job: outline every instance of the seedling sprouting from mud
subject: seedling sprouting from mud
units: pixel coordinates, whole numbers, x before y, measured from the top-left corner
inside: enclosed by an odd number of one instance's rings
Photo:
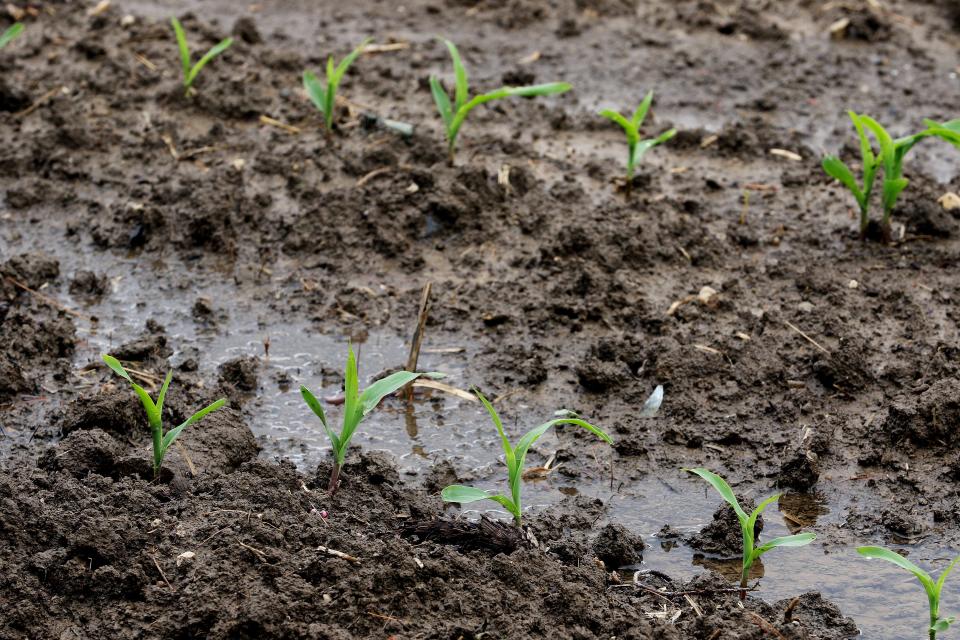
[[[457,48],[450,40],[441,39],[449,50],[453,63],[455,78],[455,89],[452,103],[449,95],[435,75],[430,77],[431,90],[438,110],[444,123],[450,161],[452,165],[459,131],[468,114],[476,107],[487,102],[513,96],[522,97],[531,97],[563,93],[571,88],[570,83],[558,82],[519,87],[511,87],[507,86],[469,98],[469,89],[468,76]]]
[[[129,374],[117,359],[107,354],[102,354],[103,360],[112,370],[130,383],[145,409],[152,434],[153,446],[153,471],[154,479],[158,478],[166,452],[186,427],[194,423],[198,422],[208,414],[222,407],[226,403],[225,399],[220,399],[194,414],[181,424],[164,433],[162,422],[163,403],[172,377],[172,372],[168,372],[161,388],[156,403],[152,400],[146,390],[132,380]]]
[[[361,392],[359,388],[356,358],[352,346],[349,346],[344,381],[343,425],[339,434],[335,433],[329,425],[321,404],[305,385],[300,387],[301,394],[305,402],[320,420],[331,443],[334,456],[334,462],[328,486],[328,490],[331,495],[338,489],[340,473],[352,438],[362,420],[375,409],[384,397],[397,391],[421,376],[440,378],[443,374],[400,371],[389,375],[375,382]]]
[[[232,38],[226,38],[213,47],[194,64],[192,62],[192,57],[183,27],[175,16],[171,21],[176,37],[181,60],[184,90],[188,95],[198,74],[209,62],[229,48],[233,42]]]
[[[522,507],[521,498],[521,482],[526,454],[531,446],[551,427],[566,424],[571,424],[583,427],[608,443],[612,443],[610,436],[597,427],[579,418],[565,417],[552,420],[532,429],[522,436],[515,447],[511,445],[504,431],[501,419],[492,405],[478,390],[473,390],[488,412],[500,436],[501,444],[505,454],[508,471],[508,481],[511,497],[492,493],[474,487],[459,485],[450,485],[442,490],[441,496],[444,501],[465,504],[483,500],[492,500],[502,505],[513,515],[517,526],[521,524]]]
[[[760,556],[777,547],[798,547],[807,545],[815,539],[815,535],[811,533],[803,533],[775,538],[758,545],[755,536],[755,527],[758,518],[767,506],[779,499],[781,494],[774,495],[761,502],[749,516],[742,508],[728,483],[721,477],[703,468],[683,469],[699,476],[711,484],[726,502],[734,509],[741,526],[743,542],[743,555],[740,588],[740,599],[745,601],[749,569]]]
[[[349,54],[336,66],[332,55],[328,57],[326,69],[326,87],[323,86],[317,76],[309,70],[303,72],[303,86],[314,105],[323,115],[328,136],[332,131],[337,90],[342,79],[348,69],[372,39],[367,38]]]
[[[0,49],[2,49],[13,40],[19,36],[24,29],[24,25],[18,22],[13,24],[0,35]]]
[[[894,139],[874,118],[851,111],[848,114],[856,129],[860,145],[863,184],[859,184],[850,168],[835,156],[828,155],[823,158],[822,165],[825,172],[840,182],[852,193],[860,212],[860,235],[866,237],[870,221],[869,212],[871,196],[878,170],[883,169],[881,192],[883,216],[879,226],[884,240],[889,240],[891,215],[899,197],[908,184],[908,180],[903,177],[903,163],[906,155],[921,139],[932,136],[939,137],[960,147],[960,120],[939,123],[925,119],[926,129],[916,134]],[[870,138],[871,133],[879,147],[879,151],[875,150]]]
[[[954,559],[940,575],[936,581],[926,572],[896,552],[882,547],[870,546],[862,546],[857,549],[860,554],[868,558],[876,558],[888,561],[912,573],[922,584],[928,597],[930,621],[928,631],[930,640],[935,640],[937,632],[946,631],[955,621],[955,617],[940,617],[939,608],[942,590],[947,577],[960,560],[960,556]]]
[[[628,150],[628,155],[626,165],[626,189],[629,194],[632,183],[635,167],[648,150],[674,137],[677,133],[676,129],[671,129],[654,138],[646,139],[640,139],[640,129],[652,103],[654,92],[648,92],[640,105],[629,120],[618,112],[609,109],[601,110],[599,114],[620,125],[626,134]]]

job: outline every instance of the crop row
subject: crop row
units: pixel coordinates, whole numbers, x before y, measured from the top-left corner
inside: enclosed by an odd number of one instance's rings
[[[925,119],[923,131],[894,139],[883,126],[870,116],[848,111],[859,140],[861,156],[860,169],[862,177],[858,182],[852,169],[836,156],[828,155],[822,159],[823,170],[850,191],[860,211],[860,236],[867,238],[871,222],[869,211],[875,184],[881,168],[883,174],[880,189],[883,216],[877,224],[880,239],[890,241],[891,216],[898,199],[909,183],[903,174],[904,160],[909,151],[923,139],[933,137],[942,139],[960,149],[960,118],[944,122]],[[453,162],[459,132],[470,112],[479,105],[508,97],[532,97],[564,93],[572,88],[568,82],[554,82],[520,87],[506,86],[471,97],[468,74],[455,43],[442,39],[450,54],[453,66],[454,90],[452,96],[435,75],[430,77],[431,93],[444,126],[450,162]],[[327,61],[324,84],[312,71],[304,70],[302,77],[304,90],[321,115],[328,137],[333,133],[337,92],[344,75],[370,42],[367,38],[337,64],[331,54]],[[598,114],[622,126],[627,142],[625,186],[629,195],[636,166],[646,152],[675,136],[677,129],[670,129],[652,138],[642,139],[640,130],[654,98],[651,90],[629,118],[614,110],[604,109]],[[203,68],[232,45],[232,37],[222,40],[194,62],[184,29],[177,18],[171,18],[181,62],[182,81],[186,96],[193,94],[196,79]],[[17,22],[0,35],[0,49],[20,35],[24,26]]]
[[[385,397],[402,389],[420,377],[441,378],[443,373],[399,371],[378,380],[361,391],[359,384],[356,357],[350,345],[344,376],[344,393],[342,425],[338,434],[332,427],[320,402],[307,387],[301,386],[300,391],[305,403],[319,419],[331,444],[334,459],[327,490],[331,496],[339,489],[341,471],[352,439],[363,419],[374,410]],[[512,446],[496,409],[478,389],[474,393],[487,411],[496,429],[505,457],[509,495],[494,493],[475,487],[454,484],[444,488],[440,495],[445,502],[467,504],[483,500],[495,501],[511,514],[517,527],[522,523],[521,487],[526,456],[531,446],[551,428],[566,425],[579,426],[611,445],[614,441],[606,432],[569,411],[557,411],[556,417],[528,431]],[[683,469],[708,481],[733,510],[739,522],[743,541],[739,599],[745,600],[749,569],[761,556],[774,549],[806,546],[815,540],[815,535],[808,532],[778,537],[760,543],[756,530],[757,520],[765,509],[780,498],[782,494],[775,494],[765,499],[749,514],[743,509],[729,484],[720,476],[704,468]],[[131,378],[120,362],[105,353],[102,358],[112,370],[130,383],[145,409],[152,434],[154,479],[158,479],[165,454],[185,428],[225,405],[225,399],[220,399],[195,413],[181,424],[165,432],[162,423],[163,404],[173,373],[167,373],[156,401]],[[862,546],[857,551],[865,557],[884,559],[913,573],[924,588],[928,598],[930,615],[929,638],[934,640],[937,632],[946,630],[954,621],[954,617],[941,617],[939,613],[941,594],[947,576],[960,561],[960,556],[954,559],[936,580],[900,554],[882,547]],[[659,409],[663,391],[659,385],[641,410],[641,415],[653,416]]]

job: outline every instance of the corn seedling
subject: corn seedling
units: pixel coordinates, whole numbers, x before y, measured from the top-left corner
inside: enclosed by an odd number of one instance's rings
[[[453,161],[458,133],[468,114],[476,107],[487,102],[513,96],[522,97],[531,97],[563,93],[571,88],[571,84],[559,82],[519,87],[502,87],[493,91],[469,98],[469,89],[468,76],[457,48],[450,40],[442,39],[449,51],[453,62],[455,78],[455,89],[452,103],[450,96],[435,75],[430,77],[430,84],[433,97],[444,124],[448,145],[448,149],[451,165]]]
[[[336,95],[340,82],[348,69],[372,39],[367,38],[349,54],[336,66],[332,55],[328,57],[326,69],[326,87],[323,86],[317,76],[309,70],[303,72],[303,85],[306,92],[315,106],[323,115],[327,133],[332,131],[335,109]]]
[[[955,621],[954,617],[940,617],[939,608],[942,590],[946,579],[950,573],[960,561],[960,556],[954,559],[940,575],[936,581],[926,572],[896,552],[882,547],[872,546],[862,546],[857,549],[860,554],[871,559],[883,559],[911,572],[922,584],[928,597],[930,621],[928,631],[930,640],[935,640],[937,632],[946,631]]]
[[[473,390],[488,412],[500,436],[501,444],[505,454],[508,471],[508,481],[511,497],[495,494],[474,487],[459,485],[450,485],[442,490],[441,496],[444,501],[465,504],[483,500],[491,500],[505,507],[513,516],[517,525],[521,524],[522,505],[521,500],[521,482],[525,458],[530,447],[551,427],[566,424],[573,424],[584,428],[593,433],[607,443],[612,443],[610,436],[600,429],[579,418],[567,417],[551,420],[529,431],[520,438],[515,447],[511,445],[504,431],[501,419],[492,405],[478,390]]]
[[[869,213],[870,201],[878,169],[883,168],[883,178],[881,186],[881,197],[883,216],[880,225],[881,231],[885,238],[889,238],[891,214],[899,197],[909,182],[903,175],[903,163],[906,155],[921,139],[932,136],[941,138],[960,148],[960,119],[941,124],[931,120],[925,120],[926,129],[916,134],[894,139],[874,118],[851,111],[847,113],[855,127],[860,144],[863,184],[859,184],[850,168],[836,156],[828,155],[823,158],[822,165],[825,172],[845,186],[853,195],[860,212],[860,236],[866,236],[870,220]],[[874,136],[880,151],[875,151],[870,135]]]
[[[152,400],[146,390],[132,380],[128,373],[117,359],[107,354],[102,354],[103,360],[115,373],[128,381],[139,398],[145,410],[152,433],[153,449],[153,471],[154,479],[159,477],[162,464],[166,452],[186,427],[194,423],[198,422],[208,414],[222,407],[225,403],[225,399],[220,399],[194,414],[181,424],[164,433],[162,422],[163,403],[172,377],[172,372],[168,372],[161,388],[156,403]]]
[[[779,499],[781,494],[774,495],[761,502],[749,516],[742,508],[728,483],[721,477],[703,468],[683,469],[699,476],[708,482],[734,510],[741,525],[743,544],[740,599],[745,601],[749,569],[759,557],[775,548],[782,547],[798,547],[807,545],[815,539],[815,535],[811,533],[805,533],[775,538],[758,545],[755,536],[755,527],[758,518],[767,506]]]
[[[309,389],[301,385],[300,390],[305,402],[320,420],[333,449],[334,462],[327,490],[332,496],[338,488],[340,473],[352,438],[361,421],[376,408],[384,397],[397,391],[421,376],[440,378],[443,374],[433,373],[420,373],[404,371],[396,372],[375,382],[361,392],[359,388],[356,357],[350,345],[344,377],[345,381],[342,430],[337,435],[329,425],[321,404]]]
[[[24,25],[18,22],[13,24],[0,35],[0,49],[2,49],[21,34],[24,29]]]
[[[232,38],[226,38],[213,47],[194,64],[192,62],[192,57],[183,27],[178,19],[174,17],[171,21],[176,37],[180,55],[182,67],[183,83],[185,91],[188,95],[198,74],[209,62],[229,48],[233,42]]]
[[[628,155],[626,165],[626,187],[629,192],[632,183],[635,167],[648,150],[674,137],[677,133],[676,129],[671,129],[654,138],[646,139],[641,139],[640,130],[652,102],[654,94],[651,90],[646,94],[645,98],[629,120],[617,111],[606,109],[599,112],[599,114],[620,125],[626,134],[628,150]]]

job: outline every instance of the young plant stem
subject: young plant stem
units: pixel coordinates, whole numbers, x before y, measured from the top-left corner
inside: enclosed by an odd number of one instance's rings
[[[336,493],[339,485],[339,478],[342,466],[340,463],[335,461],[332,469],[328,486],[328,492],[331,497]]]
[[[162,462],[162,428],[154,428],[152,431],[152,435],[154,451],[153,470],[153,478],[155,481],[159,479]]]

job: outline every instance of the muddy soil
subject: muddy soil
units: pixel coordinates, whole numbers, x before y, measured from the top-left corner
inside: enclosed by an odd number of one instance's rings
[[[939,196],[960,190],[955,149],[931,141],[911,153],[890,245],[859,239],[851,199],[818,168],[827,150],[853,162],[856,149],[846,109],[870,113],[900,136],[916,129],[923,118],[954,119],[960,80],[960,14],[949,0],[916,2],[520,0],[344,3],[113,0],[112,4],[43,2],[25,8],[26,33],[0,53],[0,491],[0,638],[277,637],[848,638],[920,638],[925,604],[911,577],[850,558],[858,544],[887,544],[938,570],[960,545],[957,314],[960,211],[941,208]],[[351,453],[342,491],[331,500],[323,491],[330,463],[324,452],[268,438],[257,408],[263,395],[289,393],[308,375],[339,385],[345,340],[391,335],[399,354],[414,328],[422,284],[434,283],[426,345],[456,348],[457,384],[484,389],[516,430],[561,407],[573,408],[615,436],[613,485],[608,452],[574,430],[532,450],[530,464],[561,463],[519,537],[501,514],[442,505],[438,490],[452,481],[497,482],[502,475],[495,444],[463,438],[451,453],[420,446],[420,474],[366,440]],[[743,609],[730,587],[730,543],[713,495],[678,470],[691,465],[716,469],[749,501],[788,491],[765,520],[764,536],[809,529],[819,539],[779,573],[773,554]],[[476,88],[567,79],[576,91],[548,99],[508,101],[477,109],[461,132],[456,163],[450,167],[427,79],[436,73],[450,85],[449,61],[438,32],[458,42]],[[167,419],[174,425],[207,401],[226,396],[230,406],[185,433],[159,481],[150,481],[148,428],[134,397],[97,360],[106,348],[138,370],[151,387],[174,369]],[[621,133],[594,113],[604,106],[630,111],[651,87],[658,93],[646,133],[678,127],[678,137],[647,155],[629,199],[615,189],[625,151]],[[345,78],[335,134],[327,138],[298,78],[371,34],[385,48],[362,56]],[[235,45],[201,72],[193,97],[184,97],[168,16],[178,14],[197,50],[234,34]],[[270,336],[292,326],[335,338],[308,373],[270,357]],[[417,405],[438,430],[488,432],[484,415],[433,395]],[[227,358],[186,340],[180,328],[227,339],[242,320],[259,342]],[[665,386],[664,408],[654,421],[637,411],[657,383]],[[692,494],[706,505],[692,531],[678,505]],[[382,117],[414,124],[409,138],[382,127]],[[402,404],[390,399],[384,414],[402,422]]]

